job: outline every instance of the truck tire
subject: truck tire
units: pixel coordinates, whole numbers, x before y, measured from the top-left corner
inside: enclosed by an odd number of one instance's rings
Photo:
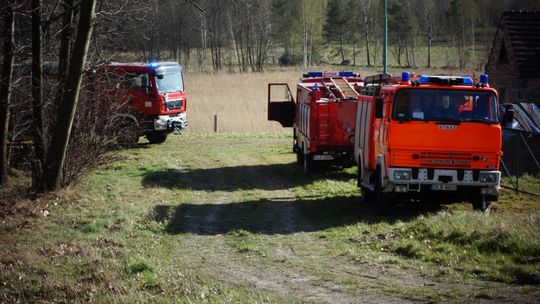
[[[146,136],[150,144],[160,144],[166,141],[167,137],[167,134],[165,133],[147,133]]]
[[[314,170],[313,165],[313,160],[310,159],[310,155],[308,154],[304,154],[306,155],[302,155],[303,161],[303,165],[304,173],[305,175],[309,175],[313,173]]]
[[[361,191],[364,202],[373,202],[374,200],[374,191],[370,190],[370,189],[365,187],[361,187]]]
[[[132,120],[124,119],[116,125],[114,133],[114,140],[116,143],[118,145],[125,148],[132,147],[138,143],[139,135],[139,128]]]
[[[391,203],[391,202],[387,196],[383,191],[383,187],[381,183],[381,176],[382,174],[380,166],[377,166],[375,173],[374,184],[373,199],[379,209],[381,213],[386,214],[390,213],[392,211],[393,207]]]
[[[303,165],[304,159],[304,154],[299,151],[294,152],[296,153],[296,162],[298,166],[299,166]]]
[[[489,214],[490,209],[491,205],[491,202],[486,200],[484,194],[480,193],[474,196],[472,202],[473,210],[478,211],[479,211],[485,214]]]

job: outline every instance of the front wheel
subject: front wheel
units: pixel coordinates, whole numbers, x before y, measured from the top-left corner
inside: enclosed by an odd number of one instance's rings
[[[374,184],[373,199],[377,205],[381,213],[387,214],[391,212],[393,208],[392,204],[387,195],[383,191],[382,180],[381,182],[382,176],[382,169],[378,166],[375,173]]]
[[[166,141],[167,137],[168,134],[164,133],[147,133],[146,136],[150,144],[160,144]]]
[[[484,194],[479,194],[474,197],[472,202],[473,210],[482,212],[486,214],[488,214],[490,210],[491,206],[491,202],[486,200]]]

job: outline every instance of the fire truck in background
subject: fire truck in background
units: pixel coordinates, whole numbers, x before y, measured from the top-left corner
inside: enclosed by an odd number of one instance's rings
[[[440,197],[454,195],[458,198],[465,198],[472,202],[474,209],[487,211],[491,201],[497,201],[499,194],[501,174],[499,170],[499,162],[502,155],[501,146],[501,126],[497,116],[498,103],[496,90],[488,86],[488,75],[481,75],[479,83],[468,77],[438,76],[422,76],[412,81],[408,72],[404,72],[399,80],[387,74],[365,77],[364,86],[359,95],[355,127],[354,153],[358,168],[358,183],[366,200],[373,200],[386,208],[390,207],[389,196],[406,196],[436,193]]]
[[[287,83],[269,83],[268,88],[268,120],[278,121],[285,127],[293,127],[293,150],[297,156],[297,162],[302,165],[307,175],[316,168],[327,167],[335,165],[346,167],[354,166],[353,148],[355,117],[358,91],[363,87],[363,81],[358,74],[351,72],[309,72],[302,77],[297,85],[296,102]]]
[[[123,132],[118,141],[122,145],[128,145],[136,143],[140,136],[145,136],[150,143],[163,143],[171,132],[187,128],[186,106],[187,102],[181,66],[173,62],[158,62],[154,63],[112,63],[104,66],[96,71],[97,75],[107,80],[101,82],[103,87],[97,90],[102,92],[122,104],[122,111],[115,117],[121,121],[120,125],[130,130],[130,132]],[[121,133],[122,129],[117,131]]]

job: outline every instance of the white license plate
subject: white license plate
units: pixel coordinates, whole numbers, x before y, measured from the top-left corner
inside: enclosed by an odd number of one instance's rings
[[[313,158],[313,160],[333,160],[333,156],[331,155],[314,155]]]
[[[437,191],[453,191],[457,190],[457,185],[447,184],[433,184],[432,186],[431,184],[431,189]]]

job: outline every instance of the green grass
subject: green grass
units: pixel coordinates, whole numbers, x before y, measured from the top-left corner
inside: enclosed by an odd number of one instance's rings
[[[306,177],[295,163],[288,136],[187,134],[173,136],[160,146],[145,145],[118,153],[119,160],[95,169],[70,188],[32,200],[24,198],[24,175],[17,176],[11,185],[0,190],[0,197],[5,198],[0,221],[0,302],[70,301],[123,302],[169,302],[173,300],[182,303],[264,303],[319,302],[331,299],[340,299],[345,302],[399,302],[407,300],[429,302],[461,301],[470,303],[474,300],[532,302],[539,296],[539,220],[540,200],[505,189],[500,202],[495,205],[489,217],[472,211],[469,203],[438,206],[416,203],[399,205],[391,214],[380,214],[377,207],[363,202],[355,183],[355,169],[333,170]],[[539,178],[527,177],[520,180],[524,187],[537,187]]]

